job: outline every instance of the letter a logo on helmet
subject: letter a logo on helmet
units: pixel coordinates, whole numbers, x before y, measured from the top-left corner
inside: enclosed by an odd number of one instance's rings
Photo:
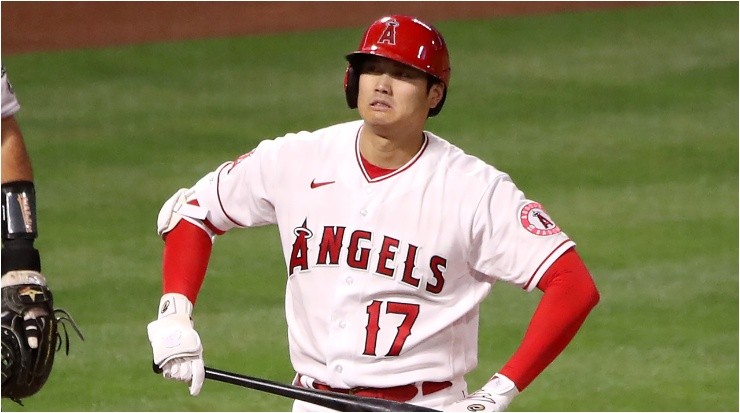
[[[450,62],[446,44],[440,32],[430,25],[412,16],[398,15],[384,17],[372,23],[366,30],[357,50],[345,56],[348,62],[344,80],[345,94],[348,106],[354,110],[357,106],[357,100],[359,88],[360,65],[363,59],[368,56],[378,56],[393,60],[421,71],[431,76],[444,85],[444,96],[435,108],[430,109],[429,116],[434,116],[438,114],[445,101],[450,80]]]
[[[396,45],[396,27],[400,24],[395,20],[389,20],[385,22],[386,27],[377,41],[378,44],[385,43],[391,45]]]

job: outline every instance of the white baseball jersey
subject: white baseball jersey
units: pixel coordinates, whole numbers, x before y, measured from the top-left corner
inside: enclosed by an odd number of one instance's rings
[[[291,360],[296,371],[335,387],[387,387],[423,381],[444,381],[462,377],[477,366],[479,305],[496,280],[503,280],[532,291],[547,268],[574,243],[557,227],[538,203],[528,200],[507,175],[427,131],[421,149],[415,157],[392,174],[372,180],[360,161],[358,142],[362,121],[354,121],[311,132],[303,132],[261,142],[255,149],[204,177],[194,187],[199,204],[208,210],[208,219],[220,230],[278,224],[287,270],[286,312]]]
[[[8,117],[15,114],[20,108],[20,105],[17,99],[11,84],[10,83],[7,78],[7,76],[4,66],[2,69],[2,89],[1,93],[2,99],[2,112],[1,114],[2,118]]]

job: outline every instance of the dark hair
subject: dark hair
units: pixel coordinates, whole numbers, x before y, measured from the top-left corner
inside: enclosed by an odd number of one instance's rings
[[[444,84],[441,80],[436,77],[429,74],[427,74],[427,93],[429,93],[433,85],[438,84]]]

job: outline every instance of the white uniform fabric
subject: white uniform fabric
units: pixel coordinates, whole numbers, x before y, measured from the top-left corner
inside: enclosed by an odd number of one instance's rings
[[[11,84],[8,80],[6,72],[4,66],[2,69],[2,88],[1,92],[2,100],[2,105],[1,114],[2,118],[5,118],[15,114],[20,109],[20,105],[17,99]]]
[[[296,371],[337,388],[398,386],[423,381],[456,381],[477,366],[479,305],[498,279],[531,291],[552,262],[575,244],[556,226],[538,203],[526,199],[507,175],[427,131],[422,150],[402,168],[385,177],[370,180],[361,163],[357,144],[362,121],[354,121],[311,132],[303,132],[261,142],[255,150],[223,165],[199,181],[193,189],[199,205],[207,209],[210,222],[220,229],[278,224],[287,270],[286,312],[291,360]]]

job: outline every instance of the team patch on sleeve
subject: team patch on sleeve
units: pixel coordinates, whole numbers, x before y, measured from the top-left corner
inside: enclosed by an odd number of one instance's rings
[[[541,236],[547,236],[557,234],[561,232],[561,230],[547,214],[541,204],[534,202],[529,202],[523,206],[519,214],[521,223],[525,229],[533,234]]]

